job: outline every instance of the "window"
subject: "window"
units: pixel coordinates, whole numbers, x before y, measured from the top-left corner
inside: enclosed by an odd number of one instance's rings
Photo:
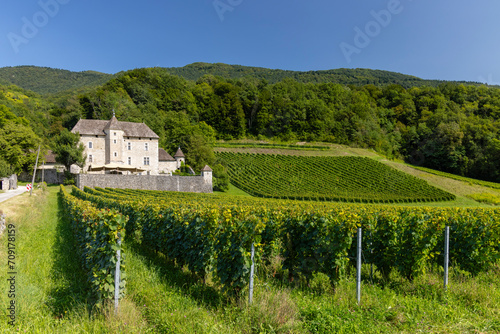
[[[128,157],[128,165],[131,165],[131,157]]]
[[[145,151],[148,151],[148,143],[145,143]]]
[[[115,131],[114,134],[115,137],[117,135]]]
[[[144,165],[149,165],[150,164],[150,160],[149,157],[144,157]]]
[[[91,149],[93,148],[93,143],[92,142],[88,142],[88,148]]]
[[[93,157],[94,156],[90,155],[88,156],[88,160],[90,163],[93,162]]]
[[[117,152],[114,152],[114,157],[117,157]]]
[[[128,142],[127,146],[128,150],[131,150],[131,142]]]
[[[115,140],[114,138],[113,143],[116,144],[117,142],[116,138]]]

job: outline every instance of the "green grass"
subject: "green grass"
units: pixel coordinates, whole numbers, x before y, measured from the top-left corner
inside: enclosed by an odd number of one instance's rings
[[[500,183],[490,182],[461,176],[454,174],[444,172],[435,170],[428,168],[417,166],[410,165],[413,167],[411,168],[413,168],[427,172],[433,174],[461,181],[466,182],[470,184],[475,184],[495,189],[500,189]]]
[[[247,196],[251,196],[249,194],[233,185],[234,184],[229,184],[229,189],[227,192],[215,191],[214,192],[214,193],[219,194],[232,195]]]
[[[267,143],[249,142],[243,143],[245,142],[230,142],[226,143],[220,142],[214,146],[220,148],[254,148],[277,149],[282,149],[299,150],[303,151],[304,150],[330,150],[332,147],[325,145],[300,145],[294,144],[272,143]]]
[[[486,203],[494,205],[500,205],[500,197],[489,193],[480,193],[476,194],[471,194],[467,196],[477,201],[482,203]]]
[[[448,291],[444,292],[442,285],[442,270],[435,268],[411,282],[393,274],[388,282],[383,282],[377,271],[372,281],[369,274],[369,265],[363,264],[362,304],[356,304],[354,273],[352,266],[333,289],[326,276],[318,274],[309,283],[300,277],[290,283],[281,265],[282,259],[272,258],[269,265],[258,267],[253,305],[249,308],[246,301],[248,290],[244,290],[240,301],[228,296],[221,291],[220,284],[209,276],[205,284],[188,271],[165,258],[161,253],[150,253],[142,249],[138,241],[128,240],[126,244],[127,279],[127,296],[121,303],[118,315],[93,310],[90,303],[89,288],[74,252],[74,240],[68,222],[62,219],[58,208],[57,187],[49,187],[47,192],[36,191],[32,197],[24,195],[0,204],[0,208],[8,214],[9,223],[16,224],[16,282],[17,322],[14,328],[9,327],[1,316],[0,333],[254,333],[409,333],[422,332],[445,333],[498,333],[500,329],[500,266],[473,277],[457,269],[452,269]],[[7,302],[7,272],[3,263],[0,272],[0,314],[5,316]],[[6,261],[7,240],[4,233],[0,240],[0,260]]]
[[[15,243],[16,255],[16,288],[17,320],[14,328],[9,328],[2,316],[2,331],[17,329],[21,332],[61,333],[78,332],[98,332],[106,328],[104,318],[100,321],[95,320],[93,316],[89,316],[89,310],[86,302],[87,294],[86,283],[81,271],[72,254],[74,250],[72,244],[73,240],[69,227],[60,220],[58,214],[58,200],[56,194],[58,187],[50,187],[47,194],[37,190],[32,197],[26,196],[15,199],[23,201],[17,210],[22,210],[16,218],[8,217],[8,223],[16,225],[16,239]],[[0,305],[6,305],[10,300],[7,295],[7,274],[6,270],[0,270]],[[6,253],[6,236],[2,236],[2,254]],[[12,199],[7,205],[12,205]]]

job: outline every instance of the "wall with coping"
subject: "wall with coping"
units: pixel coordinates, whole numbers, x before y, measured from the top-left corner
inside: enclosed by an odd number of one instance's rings
[[[186,192],[213,193],[212,177],[196,176],[140,175],[99,174],[76,174],[76,186],[82,190],[86,186],[92,188],[98,187],[105,188],[133,189],[148,190],[175,191]]]

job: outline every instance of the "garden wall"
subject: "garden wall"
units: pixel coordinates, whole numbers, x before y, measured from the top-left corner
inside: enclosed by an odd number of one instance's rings
[[[92,188],[98,187],[105,188],[133,189],[190,192],[209,193],[213,193],[212,181],[212,177],[202,176],[195,176],[141,175],[98,174],[76,174],[76,186],[82,190],[86,186]]]

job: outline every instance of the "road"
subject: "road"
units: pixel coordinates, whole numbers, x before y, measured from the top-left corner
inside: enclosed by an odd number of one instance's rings
[[[18,186],[18,188],[14,190],[9,190],[2,193],[0,193],[0,202],[6,201],[7,200],[13,197],[21,194],[25,192],[27,192],[26,187],[27,186]]]

